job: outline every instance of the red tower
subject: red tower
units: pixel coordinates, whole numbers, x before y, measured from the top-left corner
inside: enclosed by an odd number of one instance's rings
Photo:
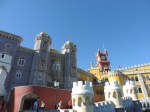
[[[100,69],[101,72],[110,70],[110,63],[107,58],[108,56],[107,50],[106,49],[103,53],[101,52],[100,52],[99,48],[98,51],[96,55],[97,65],[96,63],[96,68]]]

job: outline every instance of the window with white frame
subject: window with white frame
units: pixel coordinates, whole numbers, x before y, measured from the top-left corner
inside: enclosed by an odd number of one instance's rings
[[[44,79],[43,78],[42,73],[38,73],[37,79],[40,80]]]
[[[25,64],[25,58],[24,57],[20,57],[18,61],[18,65],[20,66],[24,66]]]
[[[15,77],[16,78],[21,78],[21,72],[19,71],[17,71]]]

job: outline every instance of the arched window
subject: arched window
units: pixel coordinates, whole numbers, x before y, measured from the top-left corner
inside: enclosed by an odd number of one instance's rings
[[[131,81],[135,81],[133,76],[132,78],[131,76]]]
[[[139,81],[137,75],[135,78],[135,81]]]
[[[128,94],[128,90],[127,89],[126,94]]]
[[[25,58],[24,57],[20,57],[18,61],[18,65],[20,66],[24,66],[25,62]]]
[[[109,91],[108,96],[109,99],[111,94],[111,93]]]
[[[40,67],[44,67],[45,65],[45,60],[42,59],[39,64]]]
[[[90,98],[88,97],[86,97],[85,101],[87,105],[90,104]]]
[[[47,42],[42,42],[42,48],[45,48],[47,46]]]
[[[117,96],[115,90],[113,93],[113,97],[116,98]]]
[[[131,89],[130,89],[130,93],[131,95],[133,90]]]
[[[44,79],[42,77],[42,73],[38,73],[37,79],[40,80]]]
[[[81,97],[79,97],[78,100],[78,106],[81,107],[82,106],[82,102],[83,102]]]
[[[141,93],[142,93],[142,92],[141,88],[138,88],[138,92]]]
[[[21,78],[21,73],[22,72],[18,71],[17,70],[15,78],[16,77],[17,78]]]

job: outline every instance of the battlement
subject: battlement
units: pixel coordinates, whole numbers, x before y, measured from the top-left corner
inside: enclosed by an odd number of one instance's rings
[[[114,71],[110,71],[108,72],[108,76],[116,76],[123,75],[121,71],[115,70]]]
[[[79,81],[77,82],[73,82],[72,95],[79,94],[94,94],[93,91],[93,86],[92,82],[87,81],[86,80],[84,85],[83,81]]]
[[[0,36],[14,40],[19,41],[19,42],[23,41],[22,37],[21,37],[17,35],[12,34],[7,32],[5,32],[1,30],[0,31]]]
[[[93,104],[95,104],[94,107],[94,112],[116,112],[115,109],[114,103],[110,101],[105,101],[101,102],[97,102]]]
[[[123,87],[129,88],[130,87],[136,87],[136,85],[134,81],[126,81],[125,85]]]
[[[105,82],[105,88],[104,86],[105,90],[116,89],[121,89],[120,86],[119,82],[117,81],[111,81],[113,82],[108,83],[110,82]]]

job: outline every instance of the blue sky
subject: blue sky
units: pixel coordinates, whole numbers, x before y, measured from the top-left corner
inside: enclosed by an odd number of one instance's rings
[[[150,62],[150,5],[150,0],[93,0],[0,0],[0,30],[1,30],[22,36],[24,40],[21,45],[29,48],[33,48],[35,38],[37,34],[43,31],[47,33],[51,36],[52,40],[52,44],[56,50],[57,49],[61,51],[61,47],[65,42],[69,40],[75,43],[77,46],[78,51],[77,52],[78,61],[77,62],[79,67],[85,69],[90,69],[90,62],[96,63],[95,54],[99,48],[103,52],[103,42],[104,44],[104,48],[108,50],[109,57],[108,57],[111,63],[111,68],[114,69],[120,65],[121,67],[125,67],[133,65],[142,64]]]

